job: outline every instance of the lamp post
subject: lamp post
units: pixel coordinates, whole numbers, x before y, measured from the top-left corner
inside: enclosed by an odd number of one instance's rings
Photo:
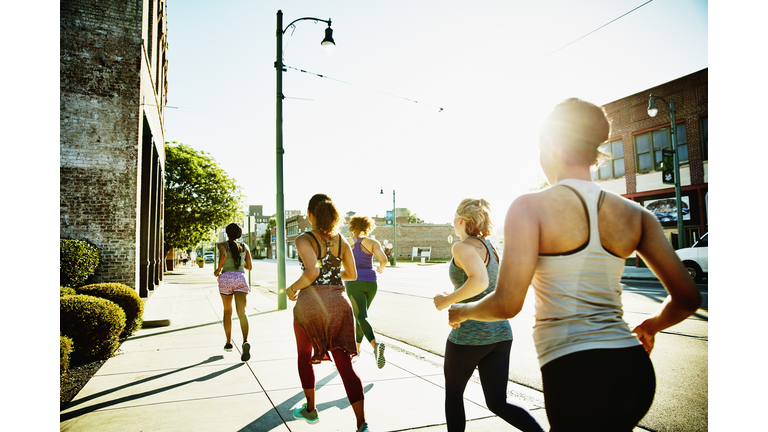
[[[396,257],[397,253],[396,240],[397,237],[396,232],[396,206],[395,191],[393,188],[393,242],[392,263],[392,267],[396,266]],[[383,188],[382,186],[380,194],[383,195]]]
[[[282,41],[283,34],[298,21],[307,20],[323,22],[329,24],[325,31],[325,37],[321,43],[324,52],[329,56],[333,51],[336,45],[332,38],[331,19],[325,20],[317,18],[305,17],[294,20],[283,29],[282,11],[278,10],[277,14],[276,49],[277,54],[275,63],[276,73],[276,152],[277,222],[276,226],[277,244],[278,288],[278,309],[287,309],[286,282],[285,231],[284,197],[283,184],[283,131],[282,102],[284,98],[282,91],[282,72],[284,71]]]
[[[668,108],[671,121],[671,139],[673,155],[674,182],[676,202],[677,212],[678,248],[684,248],[685,244],[683,222],[679,164],[679,158],[676,139],[676,124],[675,101],[668,102],[662,97],[651,93],[649,99],[649,103],[647,111],[650,117],[656,117],[658,110],[655,100],[656,98],[661,99]]]

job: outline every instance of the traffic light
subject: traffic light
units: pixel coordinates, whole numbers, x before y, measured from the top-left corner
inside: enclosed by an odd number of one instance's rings
[[[664,149],[666,150],[662,150],[662,183],[675,185],[674,170],[674,154],[672,150],[668,150]]]

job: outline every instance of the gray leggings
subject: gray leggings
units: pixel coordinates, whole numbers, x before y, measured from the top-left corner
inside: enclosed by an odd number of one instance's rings
[[[353,309],[356,321],[356,343],[361,344],[364,335],[369,342],[375,339],[373,329],[368,320],[368,310],[377,292],[377,283],[368,281],[351,281],[346,284],[346,291]]]

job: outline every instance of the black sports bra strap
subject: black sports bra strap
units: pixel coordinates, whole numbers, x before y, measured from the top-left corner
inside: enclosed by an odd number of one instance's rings
[[[321,248],[319,242],[315,236],[310,230],[309,232],[307,232],[312,238],[315,242],[317,246],[317,254],[318,259],[320,258]]]

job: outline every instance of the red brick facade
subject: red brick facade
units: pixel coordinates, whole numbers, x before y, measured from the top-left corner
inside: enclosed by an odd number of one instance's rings
[[[708,187],[705,176],[707,162],[703,153],[702,119],[708,115],[708,68],[607,104],[603,106],[611,125],[610,141],[622,139],[625,171],[622,195],[641,203],[645,200],[674,197],[674,186],[669,185],[640,190],[637,181],[643,176],[660,176],[658,171],[647,173],[638,173],[635,149],[635,138],[641,134],[671,125],[670,113],[667,104],[657,99],[658,113],[655,117],[650,117],[647,112],[650,94],[661,96],[668,102],[675,101],[676,122],[678,126],[684,123],[686,131],[689,161],[681,164],[681,169],[689,172],[690,181],[684,181],[681,188],[682,194],[691,200],[691,219],[685,221],[687,244],[691,245],[692,231],[699,236],[708,231],[708,224],[706,206],[706,196]],[[610,180],[603,183],[609,190],[615,183]],[[662,223],[670,231],[674,228],[671,223]]]

